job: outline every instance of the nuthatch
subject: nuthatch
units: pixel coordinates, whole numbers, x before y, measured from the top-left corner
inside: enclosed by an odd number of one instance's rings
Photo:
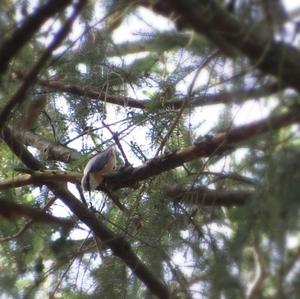
[[[91,192],[91,191],[96,189],[102,182],[105,174],[109,173],[115,168],[116,164],[115,148],[112,146],[107,149],[103,152],[90,159],[84,169],[84,174],[81,181],[82,190]]]

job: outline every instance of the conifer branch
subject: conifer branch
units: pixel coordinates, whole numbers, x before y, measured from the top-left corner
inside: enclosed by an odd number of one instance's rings
[[[166,195],[174,202],[180,202],[195,206],[223,206],[227,207],[238,206],[244,205],[246,203],[250,200],[254,193],[249,191],[235,191],[213,190],[206,188],[208,187],[200,186],[193,187],[187,186],[176,186],[172,187],[167,187],[166,191]]]
[[[147,287],[150,291],[158,297],[163,299],[171,297],[165,284],[152,274],[146,266],[142,262],[133,251],[129,243],[122,237],[116,235],[97,218],[93,212],[92,212],[71,193],[67,189],[65,183],[58,183],[53,181],[46,184],[51,191],[52,191],[55,196],[61,199],[64,204],[84,223],[93,231],[94,235],[112,250],[113,254],[121,259],[132,271]],[[44,165],[33,157],[23,145],[18,142],[12,133],[8,129],[9,135],[2,135],[3,139],[9,146],[14,154],[29,168],[33,170],[45,169]]]
[[[135,186],[137,182],[141,181],[170,170],[189,162],[202,157],[209,157],[215,155],[220,155],[237,148],[240,144],[260,135],[266,133],[276,130],[300,121],[300,112],[296,110],[279,115],[273,116],[245,125],[233,128],[229,131],[208,139],[204,138],[193,145],[181,151],[159,156],[135,168],[130,167],[105,176],[105,182],[111,190],[127,187]],[[31,169],[36,170],[42,169],[39,163],[33,163],[32,159],[36,160],[27,150],[22,143],[16,141],[12,136],[10,130],[10,135],[4,136],[4,140],[11,143],[11,145],[19,155],[22,161],[27,161],[25,165]],[[80,182],[81,175],[76,173],[49,171],[35,172],[35,179],[40,182],[45,181],[51,177],[55,180],[67,180],[76,184]]]
[[[174,186],[166,188],[166,195],[174,201],[178,201],[193,205],[212,206],[236,206],[243,205],[250,199],[254,192],[236,192],[212,190],[205,187]],[[46,185],[52,182],[70,182],[79,184],[82,176],[78,173],[62,171],[46,170],[41,171],[33,171],[29,174],[16,176],[13,179],[0,181],[0,190],[6,190],[12,188],[16,188],[29,185],[34,185],[39,186],[44,184]],[[108,194],[110,198],[112,197],[108,189],[104,186],[100,189]]]
[[[53,51],[57,48],[67,35],[70,31],[73,23],[77,17],[87,0],[79,0],[77,4],[74,7],[74,11],[61,28],[55,36],[53,40],[37,62],[28,73],[24,78],[22,84],[16,92],[8,101],[2,109],[0,113],[0,131],[8,119],[14,107],[18,104],[20,104],[25,101],[27,93],[29,89],[36,81],[38,75],[48,60],[51,56]]]
[[[50,160],[60,161],[62,162],[69,163],[76,160],[80,159],[81,155],[78,151],[63,145],[59,144],[47,139],[44,137],[36,134],[30,131],[14,130],[14,127],[9,127],[14,131],[14,135],[26,145],[32,146],[39,150],[42,155],[46,158]]]
[[[25,217],[29,217],[34,222],[40,222],[44,223],[55,224],[65,226],[73,226],[75,221],[71,220],[53,216],[39,209],[30,206],[17,203],[10,200],[5,199],[1,198],[0,201],[0,216],[1,216],[10,220],[20,217],[20,216]]]
[[[270,83],[258,87],[246,89],[236,90],[230,92],[224,91],[214,94],[193,94],[187,102],[187,107],[196,107],[219,104],[236,103],[241,103],[255,98],[268,96],[282,90],[283,88],[279,83]],[[108,94],[103,91],[99,91],[91,87],[81,87],[77,85],[65,83],[60,81],[39,79],[37,83],[42,86],[50,88],[56,91],[65,92],[79,96],[87,97],[94,100],[106,102],[126,107],[137,108],[147,110],[151,103],[151,99],[136,99],[120,95],[116,95]],[[182,98],[170,99],[162,104],[164,105],[158,108],[165,108],[180,109],[186,101],[186,97],[180,97]],[[22,77],[22,73],[18,73],[18,77]]]
[[[35,10],[31,15],[27,17],[23,24],[18,28],[15,31],[10,38],[4,41],[0,48],[0,76],[5,72],[9,63],[21,49],[39,29],[44,22],[52,16],[59,12],[72,2],[71,0],[51,0],[46,3]]]
[[[111,188],[116,189],[124,187],[133,186],[139,181],[147,179],[151,177],[173,169],[186,163],[202,157],[209,157],[223,154],[231,151],[237,148],[240,144],[260,135],[266,133],[271,132],[300,121],[300,111],[295,110],[290,112],[285,113],[275,116],[271,116],[267,118],[231,129],[230,131],[222,133],[210,138],[206,138],[183,150],[160,156],[151,160],[140,166],[132,169],[126,169],[118,172],[117,174],[107,175],[105,181]]]
[[[67,182],[80,183],[81,175],[77,173],[64,171],[48,170],[33,171],[27,170],[26,172],[31,173],[29,174],[15,176],[13,179],[9,179],[0,181],[0,190],[6,190],[12,188],[16,188],[29,185],[34,185],[38,186],[52,182]]]
[[[0,238],[0,242],[5,242],[9,241],[13,239],[15,239],[22,235],[33,223],[33,220],[30,220],[26,222],[25,223],[15,234],[9,236],[3,237]],[[46,211],[55,201],[56,199],[57,198],[53,197],[49,199],[46,204],[45,207],[43,207],[42,211]]]
[[[102,90],[97,90],[91,87],[81,87],[77,85],[64,83],[60,81],[39,79],[37,83],[42,86],[48,87],[57,91],[65,92],[79,96],[88,97],[88,98],[119,105],[121,106],[135,108],[145,109],[150,102],[149,100],[140,100],[120,95],[116,95],[108,94]],[[18,76],[20,77],[20,73]]]
[[[142,3],[159,13],[168,17],[175,14],[174,20],[179,29],[188,28],[192,28],[197,33],[205,35],[212,41],[228,56],[235,57],[241,53],[250,59],[252,64],[267,74],[273,75],[286,87],[288,86],[300,91],[300,84],[298,79],[300,75],[300,51],[296,48],[284,42],[277,41],[262,30],[256,29],[252,26],[244,24],[240,21],[232,14],[214,0],[196,1],[198,0],[156,1],[154,4],[153,1],[143,0]]]

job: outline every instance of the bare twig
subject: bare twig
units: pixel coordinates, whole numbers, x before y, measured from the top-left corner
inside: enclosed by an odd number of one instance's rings
[[[192,299],[192,297],[189,290],[189,284],[186,278],[180,269],[175,265],[173,265],[173,262],[170,256],[164,251],[162,253],[164,257],[164,259],[175,279],[176,279],[180,286],[180,292],[184,293],[186,299]],[[176,294],[178,292],[177,290]]]
[[[146,105],[150,103],[149,100],[141,100],[119,95],[108,94],[103,91],[96,90],[95,88],[89,87],[82,87],[75,85],[64,83],[60,81],[50,80],[44,80],[40,79],[36,82],[40,85],[56,90],[69,93],[76,95],[83,96],[100,101],[106,101],[106,102],[123,106],[144,109]],[[18,73],[19,78],[24,76],[22,74]]]
[[[123,158],[125,162],[125,167],[129,166],[130,165],[131,165],[128,160],[126,155],[120,142],[118,135],[118,133],[114,133],[110,128],[108,125],[107,126],[103,120],[102,122],[103,126],[111,133],[114,140],[119,149],[122,154]]]
[[[125,211],[127,211],[127,209],[120,201],[119,197],[114,194],[110,189],[105,186],[102,186],[101,188],[106,194],[116,205],[120,210],[124,212]]]
[[[211,175],[215,177],[215,178],[212,183],[217,181],[220,180],[228,179],[233,180],[246,184],[254,186],[256,186],[258,183],[255,179],[241,175],[237,173],[230,173],[218,172],[205,171],[201,172],[201,175]]]

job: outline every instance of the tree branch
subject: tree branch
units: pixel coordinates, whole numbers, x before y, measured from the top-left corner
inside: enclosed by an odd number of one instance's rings
[[[0,215],[5,218],[10,219],[16,218],[20,216],[23,216],[31,218],[33,222],[40,222],[65,226],[71,227],[74,226],[74,221],[72,220],[53,216],[39,209],[24,205],[16,203],[10,200],[7,200],[2,198],[1,200],[0,198]]]
[[[70,31],[73,23],[86,2],[86,0],[79,0],[77,4],[74,6],[74,10],[70,17],[67,20],[62,27],[55,36],[53,40],[40,58],[34,66],[25,77],[21,85],[14,95],[8,101],[3,108],[0,113],[0,131],[7,120],[9,118],[10,114],[15,106],[25,101],[27,92],[30,87],[35,83],[38,74],[41,70],[47,61],[51,56],[53,51],[57,48],[67,35]]]
[[[61,83],[61,81],[39,79],[37,83],[42,86],[44,86],[58,91],[70,93],[79,96],[87,97],[93,99],[100,101],[106,102],[123,106],[127,107],[145,109],[148,104],[150,104],[150,100],[138,100],[133,98],[120,95],[114,95],[108,94],[102,90],[99,91],[91,87],[81,87],[76,85],[70,84]],[[18,77],[23,76],[18,73]]]
[[[245,191],[227,191],[211,190],[203,186],[190,187],[188,186],[176,186],[172,187],[167,187],[166,191],[166,195],[176,202],[181,202],[192,205],[203,206],[223,206],[227,207],[234,206],[239,206],[244,205],[247,201],[251,199],[253,192]]]
[[[4,41],[0,49],[0,76],[5,72],[10,61],[39,29],[44,22],[49,18],[66,7],[68,5],[71,3],[71,0],[50,0],[45,4],[36,9],[34,13],[27,17],[23,24],[18,28],[15,31],[10,38]]]
[[[202,174],[200,175],[210,175],[214,177],[214,179],[210,181],[210,185],[213,181],[214,182],[227,179],[239,182],[245,184],[255,186],[259,183],[258,182],[256,179],[244,176],[234,172],[227,172],[229,173],[223,172],[218,172],[204,171],[200,173]]]
[[[261,97],[266,97],[283,90],[282,84],[274,83],[270,83],[261,86],[252,88],[246,89],[228,91],[223,91],[218,93],[212,94],[197,94],[192,96],[189,103],[189,107],[196,107],[212,105],[221,104],[234,104],[232,103],[240,104],[248,100],[255,99]],[[174,109],[178,109],[182,103],[186,98],[180,98],[178,99],[174,99],[167,102],[166,101],[166,105]]]
[[[18,175],[20,176],[16,176],[12,179],[9,179],[0,181],[0,189],[1,191],[6,190],[12,188],[16,188],[25,186],[33,184],[34,185],[35,183],[33,177],[30,175]]]
[[[129,243],[122,237],[116,235],[108,228],[83,204],[71,193],[66,188],[66,184],[54,182],[47,183],[48,188],[52,191],[55,196],[61,199],[64,204],[84,223],[91,229],[96,237],[97,237],[111,249],[114,255],[120,258],[132,271],[147,287],[152,293],[163,299],[170,298],[169,292],[166,286],[155,276],[148,269],[137,256],[133,251]],[[12,150],[28,168],[35,170],[44,169],[44,166],[30,154],[26,148],[20,142],[19,143],[7,127],[5,131],[9,133],[2,136],[3,140],[7,143]]]
[[[249,198],[253,195],[253,192],[236,192],[212,190],[205,187],[195,187],[191,188],[186,186],[175,186],[166,188],[166,195],[176,201],[184,202],[190,204],[208,206],[212,205],[217,206],[237,206],[245,204]],[[53,182],[66,182],[79,183],[81,178],[81,174],[70,172],[65,172],[50,170],[44,170],[40,171],[34,171],[30,174],[17,176],[10,180],[5,180],[0,182],[0,190],[3,190],[20,187],[28,185],[47,185]],[[104,185],[101,190],[107,191]]]
[[[80,159],[81,155],[78,151],[60,144],[55,143],[43,137],[33,133],[30,131],[26,131],[14,130],[14,134],[19,140],[23,140],[24,144],[32,146],[39,150],[47,159],[59,161],[67,163]]]
[[[151,100],[147,99],[140,100],[120,95],[114,95],[106,94],[105,92],[96,90],[91,87],[81,87],[77,85],[62,83],[61,81],[47,80],[39,79],[37,83],[42,86],[50,88],[56,91],[66,92],[74,95],[86,97],[97,100],[127,107],[143,109],[148,109],[148,106],[151,104]],[[259,97],[267,96],[283,89],[281,85],[277,83],[270,83],[272,84],[267,84],[260,87],[242,90],[236,90],[229,92],[222,92],[215,94],[192,95],[187,103],[187,107],[196,107],[210,105],[232,103],[240,103],[246,100]],[[187,98],[183,97],[184,98],[171,99],[163,104],[160,108],[165,108],[180,109]],[[19,72],[17,77],[23,77]]]
[[[243,142],[247,141],[252,138],[284,127],[300,121],[300,111],[295,110],[293,111],[270,117],[245,125],[234,128],[225,133],[221,133],[210,139],[206,138],[183,150],[160,156],[150,160],[140,166],[133,168],[126,168],[117,172],[105,176],[105,184],[112,190],[127,187],[135,186],[137,182],[141,181],[183,165],[184,163],[189,162],[202,157],[209,157],[213,155],[219,155],[223,154],[227,151],[231,151],[239,146]],[[11,132],[7,129],[10,134],[4,135],[4,140],[10,144],[16,154],[25,164],[29,168],[35,170],[39,170],[43,169],[40,163],[34,162],[35,158],[29,153],[25,147],[12,137]],[[41,171],[43,172],[36,172],[36,182],[41,181],[45,182],[48,175],[53,181],[59,180],[63,181],[67,180],[72,183],[79,184],[81,178],[80,174],[65,172]],[[50,174],[55,172],[55,175]]]
[[[101,222],[99,221],[95,215],[72,194],[65,189],[62,185],[55,184],[49,186],[55,195],[61,199],[77,217],[91,229],[96,237],[97,237],[110,248],[115,256],[119,257],[148,288],[151,292],[160,298],[165,299],[170,298],[169,292],[165,285],[157,277],[153,275],[137,256],[133,251],[129,243],[122,237],[116,235]]]
[[[1,133],[1,137],[9,147],[12,151],[24,164],[24,165],[30,169],[35,170],[39,170],[44,168],[44,165],[33,156],[19,139],[15,137],[11,129],[7,127],[4,127]]]
[[[214,0],[210,0],[196,1],[198,0],[156,1],[153,5],[153,1],[146,0],[141,3],[162,14],[168,17],[175,13],[177,17],[173,18],[179,28],[193,28],[198,34],[203,34],[213,41],[227,55],[236,56],[237,53],[241,53],[248,57],[254,65],[266,73],[275,76],[283,85],[295,88],[298,91],[300,91],[300,84],[298,79],[300,75],[300,53],[298,49],[284,42],[276,41],[262,30],[244,24],[231,14],[227,10]]]
[[[140,166],[132,169],[126,169],[115,174],[109,175],[106,176],[105,181],[112,189],[116,189],[124,187],[134,186],[139,181],[147,179],[151,177],[170,170],[182,165],[187,162],[203,157],[209,157],[213,155],[220,155],[233,150],[240,144],[252,138],[284,127],[300,121],[300,111],[296,110],[279,115],[270,117],[245,125],[234,128],[227,132],[218,134],[210,139],[203,138],[201,141],[183,150],[169,154],[163,155],[151,160]]]
[[[29,174],[15,176],[13,179],[11,179],[0,181],[0,190],[6,190],[12,188],[16,188],[29,185],[35,185],[39,186],[45,184],[53,182],[67,182],[80,183],[81,175],[77,173],[71,172],[51,170],[46,170],[32,171],[28,170]]]

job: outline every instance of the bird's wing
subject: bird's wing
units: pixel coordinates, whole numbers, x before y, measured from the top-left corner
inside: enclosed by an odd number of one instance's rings
[[[111,155],[112,153],[110,148],[102,153],[99,154],[92,158],[88,163],[85,168],[86,172],[87,174],[87,172],[91,173],[101,171],[109,161]]]

